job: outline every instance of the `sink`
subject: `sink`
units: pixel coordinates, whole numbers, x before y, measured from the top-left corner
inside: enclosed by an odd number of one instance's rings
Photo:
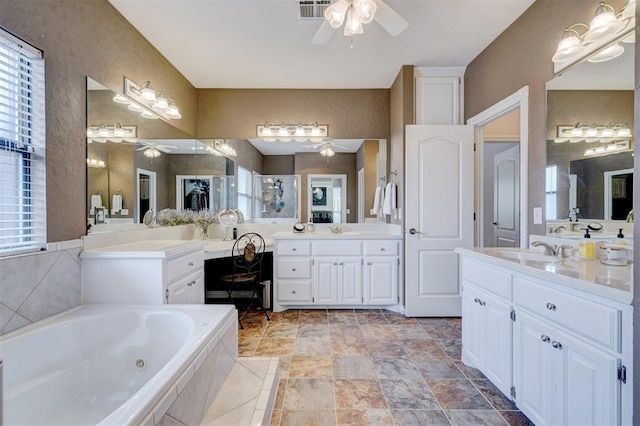
[[[340,233],[335,233],[329,232],[330,235],[337,236],[349,236],[360,235],[360,233],[356,232],[349,231],[345,231]]]
[[[508,260],[521,261],[529,261],[549,263],[557,263],[565,259],[559,257],[546,255],[537,250],[514,249],[504,248],[486,249],[484,253],[494,256],[503,258]]]

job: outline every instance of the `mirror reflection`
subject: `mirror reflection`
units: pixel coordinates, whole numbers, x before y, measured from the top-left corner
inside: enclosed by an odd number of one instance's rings
[[[607,62],[597,63],[585,62],[547,83],[547,159],[546,182],[546,220],[577,219],[626,220],[632,207],[634,108],[634,44],[625,44],[624,55]]]
[[[308,175],[344,175],[342,198],[345,204],[340,211],[341,223],[385,221],[371,212],[376,186],[386,179],[387,157],[387,140],[367,139],[332,140],[297,142],[268,142],[262,139],[197,139],[160,119],[150,120],[128,109],[127,105],[113,101],[116,94],[95,81],[87,77],[87,124],[91,129],[87,137],[87,215],[89,223],[128,224],[141,223],[147,210],[208,208],[215,211],[239,208],[248,222],[291,222],[312,220],[313,215],[307,205]],[[278,178],[283,184],[283,193],[276,197],[273,188]],[[115,136],[115,130],[121,128],[127,133]],[[110,133],[101,134],[99,129],[107,127]],[[119,228],[112,227],[99,232],[108,232]]]

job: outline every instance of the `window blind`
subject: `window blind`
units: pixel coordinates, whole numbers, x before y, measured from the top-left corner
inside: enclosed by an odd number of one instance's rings
[[[252,210],[251,206],[252,188],[252,173],[251,171],[240,166],[238,166],[238,180],[237,184],[238,198],[238,208],[243,214],[246,220],[252,220]]]
[[[41,52],[18,39],[14,36],[0,29],[0,256],[39,250],[46,246],[45,108],[44,81],[44,62]]]

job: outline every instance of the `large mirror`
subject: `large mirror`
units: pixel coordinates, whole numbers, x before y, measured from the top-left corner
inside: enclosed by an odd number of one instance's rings
[[[87,78],[87,215],[89,224],[117,224],[140,223],[148,210],[158,211],[165,208],[192,209],[210,208],[217,211],[227,208],[235,208],[234,183],[234,163],[214,149],[216,140],[198,140],[160,119],[149,119],[129,109],[126,104],[114,101],[116,94],[99,83]],[[186,200],[188,194],[181,194],[186,190],[208,182],[206,204],[196,202],[192,204],[178,203],[181,198]],[[194,201],[206,199],[201,197]]]
[[[578,219],[611,220],[626,220],[632,208],[633,180],[634,88],[634,45],[630,43],[619,43],[625,50],[621,56],[605,62],[584,62],[547,83],[547,129],[546,220]]]

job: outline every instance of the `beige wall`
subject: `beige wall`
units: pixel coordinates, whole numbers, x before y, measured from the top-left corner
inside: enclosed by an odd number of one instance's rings
[[[332,90],[302,89],[198,89],[198,117],[197,136],[201,138],[256,138],[256,126],[266,122],[294,124],[300,122],[304,124],[314,122],[328,125],[329,138],[343,139],[356,138],[371,138],[388,139],[389,131],[389,89]]]
[[[386,175],[387,181],[392,180],[398,185],[397,192],[398,206],[404,209],[404,166],[405,126],[411,124],[415,124],[414,103],[414,67],[406,65],[402,67],[391,88],[390,111],[390,129],[391,131],[389,151],[389,168]],[[390,223],[403,223],[403,219],[392,219]],[[392,171],[397,171],[397,176],[390,176]]]
[[[86,89],[85,77],[89,76],[115,91],[122,92],[124,74],[136,82],[151,80],[156,88],[162,88],[177,101],[183,116],[177,126],[192,134],[195,128],[196,92],[190,83],[161,55],[105,0],[19,0],[0,0],[0,26],[43,50],[46,62],[47,170],[47,215],[48,241],[58,241],[78,238],[85,233],[86,221],[86,143],[85,139]]]
[[[295,155],[267,155],[263,157],[263,174],[267,175],[288,174],[292,175],[295,174]]]
[[[474,116],[527,85],[529,86],[529,174],[528,178],[529,188],[528,202],[529,214],[529,233],[544,233],[544,225],[533,225],[533,215],[531,210],[535,206],[544,206],[544,169],[546,164],[545,83],[553,77],[553,66],[551,59],[564,28],[579,22],[589,22],[598,4],[598,0],[538,0],[477,57],[468,66],[465,75],[465,119]],[[608,2],[618,9],[627,3],[625,0],[613,0]]]

